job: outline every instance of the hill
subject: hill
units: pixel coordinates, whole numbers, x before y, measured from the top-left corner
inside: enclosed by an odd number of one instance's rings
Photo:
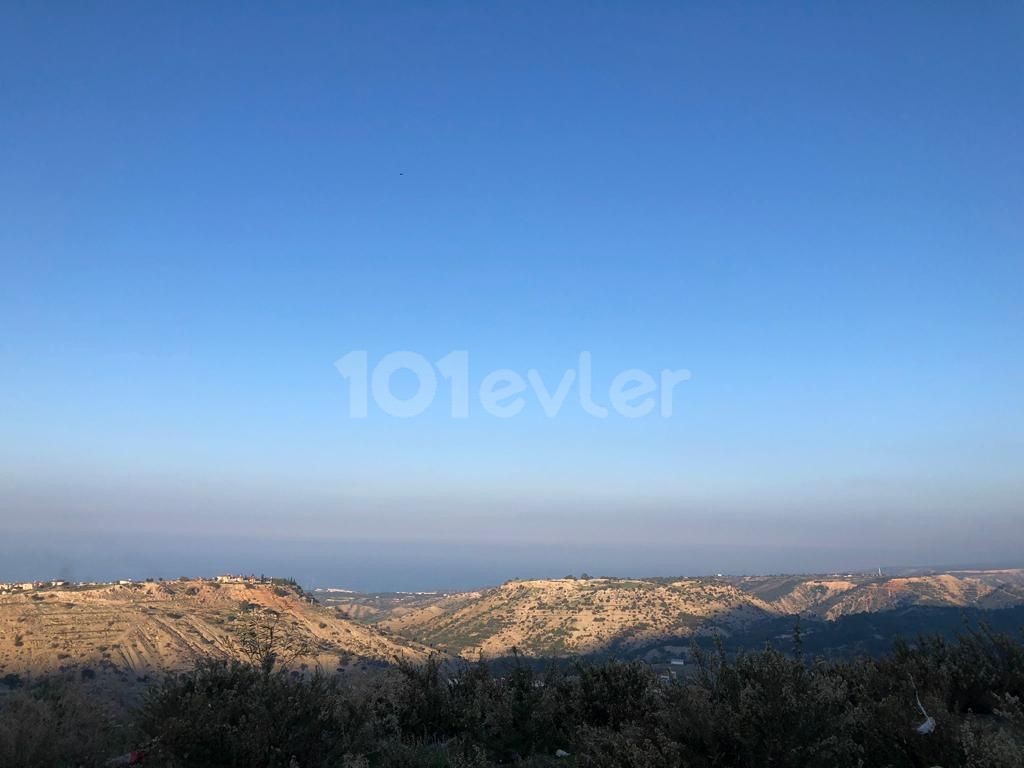
[[[199,579],[174,581],[85,586],[61,586],[0,595],[0,675],[30,675],[77,668],[90,677],[97,675],[131,681],[156,673],[190,669],[199,658],[242,658],[238,634],[253,614],[280,616],[279,634],[301,640],[308,650],[295,660],[296,664],[343,670],[370,664],[390,663],[397,659],[424,660],[429,652],[420,645],[386,635],[378,629],[342,617],[308,598],[297,586],[265,583],[221,583]]]
[[[892,577],[870,575],[750,577],[690,579],[629,579],[601,578],[512,581],[490,590],[405,600],[376,597],[372,602],[352,593],[341,598],[347,609],[392,632],[468,658],[505,656],[515,649],[530,656],[556,656],[609,653],[630,654],[646,649],[654,656],[674,653],[693,638],[719,634],[726,636],[747,631],[763,622],[799,615],[810,621],[832,621],[855,614],[893,611],[916,607],[1000,609],[1024,604],[1024,570],[937,573]]]
[[[1024,570],[1014,569],[986,571],[956,571],[889,577],[871,575],[814,577],[793,576],[781,577],[751,577],[740,579],[736,585],[753,596],[766,601],[779,613],[798,614],[814,618],[837,619],[851,614],[876,612],[912,606],[951,607],[990,609],[1006,608],[1024,603]]]
[[[602,578],[514,581],[484,592],[449,596],[431,604],[380,620],[377,624],[392,631],[468,657],[508,655],[512,648],[534,656],[596,653],[615,644],[630,647],[668,634],[689,633],[711,623],[724,627],[741,626],[772,614],[770,605],[728,583],[711,580],[692,579],[662,583],[647,580]]]

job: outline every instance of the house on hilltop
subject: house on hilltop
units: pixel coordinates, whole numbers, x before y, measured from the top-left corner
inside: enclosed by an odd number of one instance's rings
[[[252,575],[221,574],[214,579],[218,583],[250,583],[248,584],[260,583],[262,580]]]

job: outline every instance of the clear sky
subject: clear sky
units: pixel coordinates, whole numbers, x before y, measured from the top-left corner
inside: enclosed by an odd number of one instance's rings
[[[6,3],[0,9],[0,530],[0,578],[98,569],[80,542],[118,541],[174,576],[200,540],[210,560],[255,568],[290,551],[295,572],[311,539],[325,567],[310,579],[413,588],[581,569],[625,573],[777,570],[1018,559],[1024,545],[1024,7],[1019,3],[205,3]],[[676,387],[673,416],[592,418],[579,408],[578,379],[557,418],[548,418],[529,389],[520,415],[496,419],[472,399],[468,419],[450,418],[449,382],[440,377],[436,402],[418,418],[392,418],[371,403],[367,419],[349,418],[349,387],[334,362],[352,350],[367,350],[371,368],[388,353],[406,349],[434,362],[455,349],[468,351],[471,394],[492,369],[537,370],[551,391],[583,350],[592,353],[595,398],[607,404],[609,381],[622,369],[689,369],[692,378]],[[393,379],[401,396],[416,389],[407,370]]]

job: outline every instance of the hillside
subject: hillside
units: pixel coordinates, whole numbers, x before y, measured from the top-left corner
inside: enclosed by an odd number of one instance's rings
[[[490,590],[409,601],[397,600],[389,606],[378,598],[370,620],[392,632],[469,658],[506,656],[514,649],[531,656],[650,652],[651,658],[681,652],[691,637],[742,632],[764,621],[797,615],[812,621],[916,607],[999,609],[1024,604],[1024,570],[941,573],[887,578],[870,575],[754,577],[702,579],[568,579],[512,581]],[[357,595],[344,598],[351,607],[365,604]]]
[[[726,627],[743,625],[772,614],[771,606],[727,583],[695,579],[664,583],[633,579],[560,579],[510,582],[472,596],[450,596],[432,604],[381,620],[378,624],[394,632],[469,657],[506,655],[514,648],[531,655],[556,655],[596,653],[613,645],[628,647],[670,634],[685,635],[711,625]]]
[[[415,611],[423,610],[422,618],[432,615],[439,616],[481,596],[479,591],[456,593],[421,592],[379,593],[361,593],[345,590],[320,589],[314,592],[318,601],[326,606],[335,608],[338,615],[364,622],[374,622],[385,619],[394,619]]]
[[[1009,607],[1024,603],[1024,570],[956,571],[896,577],[858,576],[836,577],[752,577],[739,580],[737,586],[753,596],[768,602],[776,612],[786,614],[798,614],[813,618],[835,619],[856,613],[871,613],[913,606],[994,609]]]
[[[880,621],[845,623],[856,632],[834,629],[828,636],[856,645],[858,627],[880,642],[892,627],[907,624],[887,617],[923,615],[904,613],[912,609],[969,609],[981,611],[1024,605],[1024,570],[928,573],[883,577],[877,575],[728,577],[697,579],[628,579],[602,578],[513,581],[491,589],[451,594],[361,594],[336,591],[318,593],[322,605],[293,585],[186,580],[108,585],[58,586],[0,594],[0,676],[33,674],[62,669],[132,682],[164,671],[188,669],[199,657],[240,658],[239,631],[253,615],[268,610],[280,615],[285,633],[302,639],[309,649],[294,665],[346,670],[404,659],[423,660],[434,648],[469,658],[506,656],[514,649],[533,657],[616,653],[661,660],[684,654],[691,640],[718,634],[735,639],[785,637],[793,614],[806,618],[808,636],[818,631],[813,624],[859,616],[879,616]]]
[[[285,634],[303,639],[311,649],[295,663],[335,670],[393,661],[398,658],[424,659],[428,650],[410,642],[385,636],[380,630],[337,616],[334,611],[310,601],[297,587],[268,584],[217,583],[205,579],[38,589],[27,592],[0,595],[0,674],[36,674],[59,669],[78,669],[128,681],[165,671],[188,669],[199,657],[240,658],[238,634],[249,613],[270,610],[280,615]]]

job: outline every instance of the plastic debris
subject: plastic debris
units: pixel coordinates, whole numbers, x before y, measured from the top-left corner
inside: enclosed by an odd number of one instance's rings
[[[929,734],[933,732],[936,726],[936,721],[927,713],[922,704],[915,688],[915,696],[918,708],[925,717],[925,721],[916,728],[916,732],[923,735]]]

